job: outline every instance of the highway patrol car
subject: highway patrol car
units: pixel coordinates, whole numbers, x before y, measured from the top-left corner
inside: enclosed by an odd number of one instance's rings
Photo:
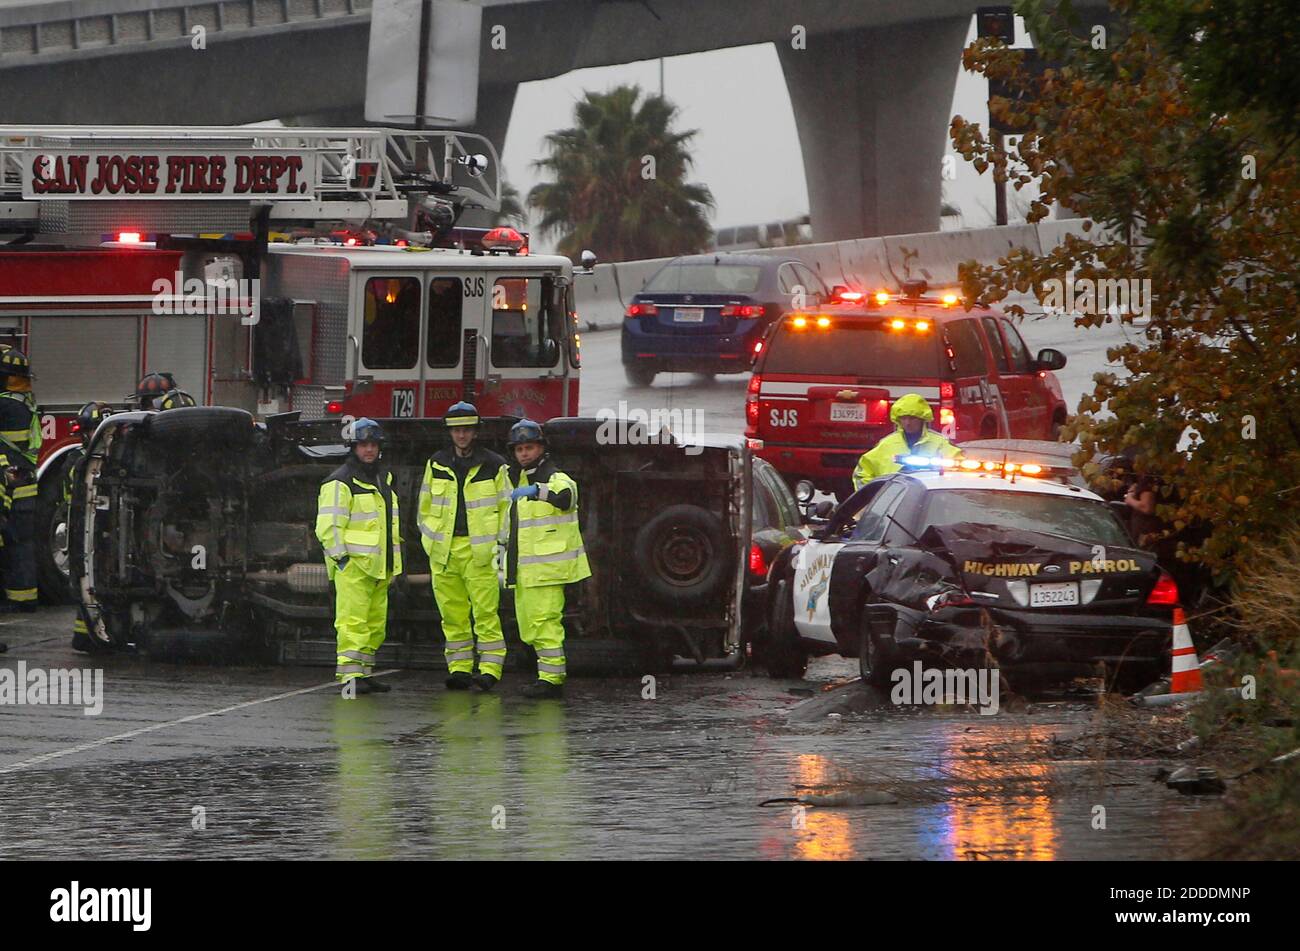
[[[837,507],[809,541],[792,546],[773,563],[769,577],[768,632],[757,653],[774,677],[802,676],[810,655],[858,656],[863,679],[877,685],[889,684],[891,670],[916,660],[965,667],[995,664],[1021,683],[1093,673],[1104,663],[1121,689],[1150,681],[1166,660],[1178,587],[1149,554],[1136,548],[1114,511],[1097,495],[1069,481],[1069,472],[1034,463],[976,459],[946,460],[902,456],[903,471],[870,482]]]

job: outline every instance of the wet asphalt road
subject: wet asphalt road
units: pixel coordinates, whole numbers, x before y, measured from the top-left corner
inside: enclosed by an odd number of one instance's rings
[[[448,693],[431,671],[401,671],[388,676],[393,692],[344,701],[324,670],[166,665],[124,656],[92,660],[69,649],[71,610],[61,607],[0,628],[10,647],[0,667],[94,667],[104,670],[104,708],[98,717],[70,707],[0,706],[0,859],[169,858],[871,858],[1162,858],[1182,827],[1206,806],[1152,783],[1153,762],[1088,763],[1053,761],[1036,754],[1052,736],[1068,736],[1086,726],[1095,706],[1085,697],[1058,697],[986,717],[961,709],[884,708],[826,716],[862,695],[851,664],[837,659],[815,662],[806,682],[773,681],[760,674],[679,674],[657,681],[657,699],[643,699],[641,679],[573,680],[564,702],[526,700],[519,676],[492,695]],[[758,807],[767,798],[864,788],[889,791],[897,803],[847,808]],[[1092,829],[1092,808],[1106,806],[1107,830]]]

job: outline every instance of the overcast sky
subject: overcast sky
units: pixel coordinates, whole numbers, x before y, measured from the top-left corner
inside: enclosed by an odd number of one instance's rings
[[[779,221],[806,214],[809,208],[801,155],[785,81],[772,43],[666,58],[665,95],[681,109],[681,127],[697,129],[693,180],[709,186],[716,201],[714,228]],[[555,78],[520,85],[503,156],[507,177],[524,195],[539,179],[529,164],[541,154],[542,138],[552,130],[572,125],[574,105],[587,90],[605,91],[622,84],[638,84],[647,91],[659,91],[659,60],[580,70]],[[957,180],[947,184],[946,198],[963,212],[962,227],[982,227],[993,223],[993,187],[990,175],[978,176],[970,165],[958,158]],[[987,126],[987,82],[955,66],[953,113]],[[1017,197],[1012,192],[1010,217],[1017,219]],[[1017,18],[1019,45],[1024,45],[1023,23]],[[973,16],[967,43],[974,39]]]

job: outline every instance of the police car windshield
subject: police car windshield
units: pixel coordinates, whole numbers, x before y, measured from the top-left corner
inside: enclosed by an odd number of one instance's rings
[[[938,341],[933,333],[889,329],[883,322],[875,320],[836,320],[830,328],[795,328],[787,319],[771,342],[764,366],[764,372],[810,374],[891,379],[934,378],[942,376]]]
[[[757,266],[707,262],[699,264],[670,264],[657,273],[645,286],[643,293],[734,293],[749,294],[757,291],[761,277],[761,268]]]
[[[927,492],[924,526],[971,522],[1069,537],[1085,543],[1133,548],[1132,541],[1104,503],[1081,498],[1001,489],[940,489]]]

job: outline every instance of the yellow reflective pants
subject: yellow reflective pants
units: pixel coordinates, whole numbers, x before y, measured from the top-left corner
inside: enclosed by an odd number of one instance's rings
[[[464,536],[452,537],[449,559],[446,568],[432,574],[432,588],[442,620],[445,657],[449,672],[473,672],[476,639],[480,672],[501,679],[506,647],[499,616],[499,584],[496,570],[492,564],[477,566],[473,563],[470,539]]]
[[[538,679],[555,684],[564,684],[566,677],[566,663],[563,644],[565,632],[562,621],[565,597],[563,583],[553,585],[519,586],[514,589],[515,611],[521,641],[533,647],[538,656]]]
[[[345,569],[335,573],[334,582],[336,590],[335,617],[337,640],[337,679],[344,681],[372,674],[374,665],[374,655],[385,640],[390,578],[377,579],[365,574],[357,565],[349,563]]]

